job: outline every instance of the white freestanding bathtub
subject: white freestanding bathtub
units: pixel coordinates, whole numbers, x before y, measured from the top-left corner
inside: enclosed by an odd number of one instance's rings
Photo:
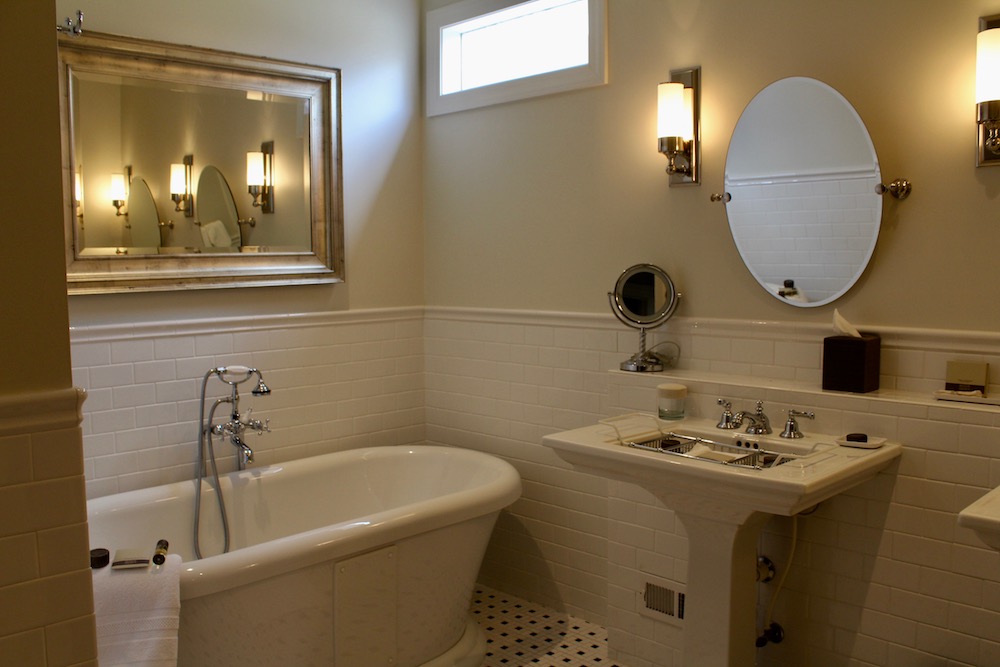
[[[181,609],[178,664],[182,667],[217,665],[333,665],[340,667],[477,666],[482,663],[485,641],[467,611],[478,571],[497,514],[520,496],[520,477],[511,465],[487,454],[455,448],[426,446],[388,446],[345,451],[231,473],[220,478],[231,530],[231,552],[222,555],[222,530],[216,498],[209,482],[203,482],[200,548],[203,558],[195,560],[193,549],[194,480],[89,500],[88,511],[91,548],[154,548],[158,539],[168,539],[171,553],[180,554],[185,562],[180,581]]]

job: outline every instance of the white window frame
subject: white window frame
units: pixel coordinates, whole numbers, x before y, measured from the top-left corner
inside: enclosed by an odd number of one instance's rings
[[[607,83],[607,71],[606,0],[589,0],[589,62],[585,65],[479,87],[441,96],[441,52],[442,30],[450,25],[523,3],[526,0],[461,0],[456,3],[428,11],[425,16],[425,95],[427,116],[434,116],[560,92],[600,85]]]

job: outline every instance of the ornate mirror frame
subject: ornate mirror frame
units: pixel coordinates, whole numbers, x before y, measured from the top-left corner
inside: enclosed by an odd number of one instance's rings
[[[104,293],[342,282],[344,273],[341,129],[341,83],[339,70],[251,56],[89,32],[80,36],[59,35],[60,93],[67,278],[68,294]],[[308,106],[308,193],[311,248],[259,247],[241,248],[241,252],[214,253],[191,249],[187,252],[129,256],[125,247],[120,253],[94,256],[78,252],[77,209],[74,191],[76,169],[71,82],[75,70],[182,84],[195,84],[234,90],[253,91],[303,98]]]

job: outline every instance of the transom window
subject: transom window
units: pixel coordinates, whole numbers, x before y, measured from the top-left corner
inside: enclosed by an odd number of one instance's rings
[[[531,0],[515,4],[510,0],[464,0],[427,13],[427,111],[429,116],[605,83],[605,0]]]

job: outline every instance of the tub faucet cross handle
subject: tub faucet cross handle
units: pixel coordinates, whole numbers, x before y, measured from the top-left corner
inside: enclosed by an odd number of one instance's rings
[[[251,418],[250,415],[252,411],[251,407],[247,412],[245,423],[246,427],[254,431],[259,435],[261,435],[266,432],[272,432],[269,425],[270,419],[267,418],[262,422],[258,419]]]

